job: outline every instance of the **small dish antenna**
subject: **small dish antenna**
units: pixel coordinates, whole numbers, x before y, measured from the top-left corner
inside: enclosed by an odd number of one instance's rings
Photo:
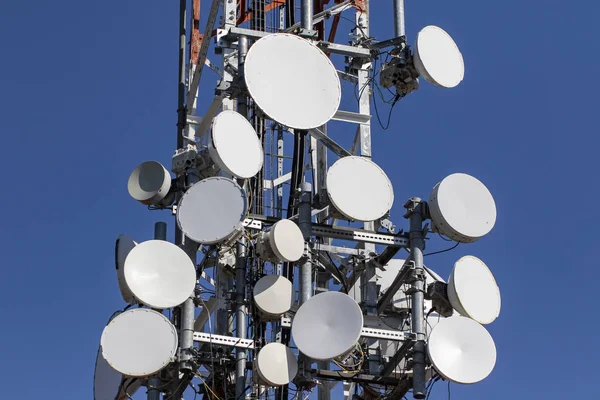
[[[282,276],[276,275],[266,275],[257,281],[253,290],[253,295],[255,304],[260,311],[263,320],[270,320],[277,319],[290,310],[294,300],[294,291],[293,286],[290,280]]]
[[[266,36],[258,40],[250,47],[245,60],[245,80],[249,93],[260,109],[272,119],[290,128],[306,130],[321,126],[328,122],[338,110],[341,98],[341,86],[336,69],[328,57],[317,47],[312,42],[294,35],[278,33]]]
[[[215,244],[227,240],[234,240],[243,233],[243,222],[248,212],[248,205],[245,192],[236,182],[231,179],[222,177],[212,177],[199,181],[190,187],[180,200],[177,211],[177,223],[185,235],[195,242],[203,244]]]
[[[326,178],[327,193],[330,201],[335,209],[341,214],[340,219],[363,221],[374,221],[385,215],[392,207],[394,200],[394,194],[391,182],[382,169],[376,164],[367,158],[358,156],[347,156],[338,160],[329,168]]]
[[[444,88],[451,88],[455,87],[463,80],[465,68],[462,55],[457,45],[448,33],[442,29],[436,26],[431,25],[422,29],[417,35],[414,51],[413,61],[415,68],[424,79],[437,86]]]
[[[433,228],[439,232],[458,242],[467,243],[473,242],[486,235],[493,229],[497,215],[495,202],[490,192],[484,184],[472,176],[462,173],[456,173],[446,177],[434,187],[429,200],[429,206]]]
[[[137,377],[149,376],[159,371],[175,359],[178,342],[178,337],[176,329],[164,315],[152,310],[141,308],[137,308],[120,314],[109,322],[102,334],[101,341],[102,355],[113,369],[125,375]]]
[[[281,261],[288,262],[296,262],[301,258],[304,252],[305,243],[302,232],[296,223],[289,220],[285,219],[277,222],[267,231],[260,234],[257,241],[257,247],[258,253],[262,259],[276,263]]]
[[[320,360],[327,360],[342,356],[354,350],[356,344],[361,334],[363,326],[363,317],[361,309],[353,298],[341,292],[328,291],[318,294],[301,305],[294,317],[291,331],[294,342],[300,351],[311,359]]]
[[[496,346],[490,334],[483,326],[471,319],[459,316],[440,319],[430,335],[427,347],[429,357],[435,369],[444,379],[463,384],[471,384],[476,383],[486,378],[494,368],[496,360]]]
[[[132,305],[135,301],[133,294],[127,285],[124,273],[124,266],[126,258],[130,252],[137,244],[133,239],[126,235],[118,235],[115,245],[115,264],[116,266],[118,283],[121,294],[125,302]]]
[[[471,256],[464,256],[456,262],[450,276],[448,286],[448,298],[452,306],[457,312],[466,317],[473,319],[481,324],[488,324],[494,321],[499,315],[501,307],[501,301],[500,290],[492,273],[485,263],[477,257]]]
[[[131,250],[125,261],[124,268],[125,281],[132,293],[141,303],[157,309],[164,309],[174,307],[183,303],[193,293],[196,283],[196,272],[194,264],[186,253],[179,247],[169,242],[160,240],[151,240],[141,243]]]
[[[155,161],[147,161],[137,166],[130,175],[128,181],[128,191],[131,197],[143,204],[148,205],[155,205],[159,203],[167,197],[171,184],[171,178],[170,174],[163,165]]]
[[[256,370],[260,378],[270,386],[280,386],[289,384],[295,377],[298,371],[298,365],[296,357],[290,348],[280,343],[269,343],[262,348],[258,353],[256,360]]]
[[[240,114],[231,110],[227,110],[222,112],[213,119],[211,134],[208,146],[210,157],[219,168],[238,178],[247,179],[256,175],[262,168],[264,159],[264,155],[262,145],[254,129],[247,119]]]

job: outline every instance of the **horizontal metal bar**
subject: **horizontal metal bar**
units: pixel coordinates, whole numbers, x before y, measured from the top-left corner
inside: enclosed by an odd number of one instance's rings
[[[291,179],[291,172],[290,172],[275,179],[271,181],[272,180],[264,180],[263,184],[265,189],[273,189],[273,188],[278,186]]]
[[[321,236],[336,239],[355,241],[365,243],[371,243],[399,247],[408,247],[408,241],[405,237],[373,232],[360,229],[340,227],[333,227],[329,225],[312,224],[312,234],[315,236]],[[256,214],[251,214],[244,222],[244,226],[253,229],[262,229],[263,223],[272,224],[278,221],[279,219]]]
[[[249,339],[243,339],[235,337],[220,335],[211,334],[202,332],[194,332],[193,339],[195,342],[210,343],[214,345],[221,345],[238,348],[250,349],[254,349],[254,341]]]
[[[411,339],[411,334],[406,332],[400,331],[388,330],[372,328],[367,327],[363,327],[361,333],[361,337],[373,338],[390,340],[395,341],[403,341]]]
[[[328,41],[323,41],[315,43],[321,50],[332,53],[356,57],[370,57],[371,53],[368,48],[345,45],[327,42]],[[232,27],[224,37],[228,40],[233,40],[240,36],[245,36],[251,39],[258,39],[272,34],[272,33],[236,27]]]
[[[394,386],[399,385],[400,380],[396,378],[350,372],[343,371],[321,370],[310,370],[317,378],[325,378],[335,380],[379,385]]]
[[[365,255],[366,251],[363,249],[350,248],[341,246],[334,246],[317,243],[314,244],[314,249],[320,251],[325,251],[335,253],[345,254],[358,255]]]
[[[246,218],[244,222],[244,227],[251,229],[255,229],[262,230],[263,225],[262,221],[257,220],[252,218]]]
[[[361,124],[365,124],[369,122],[371,118],[371,115],[357,113],[353,112],[338,110],[332,118],[334,120],[353,123]]]
[[[408,241],[405,237],[400,237],[389,234],[384,234],[372,232],[364,230],[338,227],[334,228],[327,225],[313,224],[312,231],[313,235],[345,240],[349,240],[367,243],[381,244],[402,247],[408,247]]]
[[[355,75],[350,74],[339,70],[336,70],[339,77],[341,79],[348,81],[352,83],[358,83],[358,77]]]
[[[322,50],[327,52],[350,56],[357,57],[371,57],[371,51],[367,48],[345,45],[344,45],[322,41],[317,44]]]
[[[260,31],[249,29],[236,27],[232,27],[224,37],[228,40],[231,40],[240,36],[245,36],[250,39],[259,39],[263,37],[273,34],[269,32]]]
[[[320,141],[329,149],[336,154],[341,157],[350,156],[351,154],[340,145],[322,132],[322,131],[317,128],[312,129],[308,130],[309,135]]]

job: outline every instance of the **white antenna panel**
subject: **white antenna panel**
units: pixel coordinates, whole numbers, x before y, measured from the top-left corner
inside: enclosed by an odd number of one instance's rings
[[[346,219],[360,221],[374,221],[385,215],[392,207],[394,200],[394,194],[392,185],[389,179],[382,169],[368,158],[357,156],[348,156],[340,159],[333,164],[327,172],[326,185],[329,199],[337,211]]]
[[[431,25],[424,28],[418,33],[414,49],[414,55],[413,59],[415,67],[421,76],[429,82],[437,86],[444,88],[452,88],[456,86],[463,80],[465,68],[462,55],[458,47],[449,34],[442,29],[436,26]]]
[[[130,175],[128,181],[128,191],[132,198],[144,204],[148,205],[157,204],[167,196],[171,185],[171,178],[170,174],[163,165],[155,161],[147,161],[137,166]]]
[[[435,230],[458,242],[467,243],[473,242],[486,235],[493,229],[497,215],[495,202],[487,187],[477,179],[469,175],[461,173],[455,173],[445,178],[435,186],[430,196],[429,205],[432,223]]]
[[[248,212],[248,205],[245,192],[234,180],[222,177],[211,177],[203,180],[192,185],[181,198],[177,211],[177,222],[184,234],[195,242],[203,244],[213,244],[236,237],[243,232],[243,222]]]
[[[471,384],[476,383],[486,378],[494,368],[496,360],[496,349],[494,341],[488,331],[482,326],[471,319],[459,316],[440,319],[430,336],[427,347],[429,358],[436,370],[444,379],[463,384]]]
[[[135,301],[133,294],[127,285],[124,273],[124,266],[126,258],[130,251],[138,244],[133,239],[126,235],[119,235],[116,241],[115,248],[115,264],[116,266],[118,283],[121,294],[125,302],[132,305]]]
[[[327,56],[311,42],[295,35],[279,33],[266,36],[258,40],[250,47],[245,60],[245,81],[250,95],[263,112],[276,121],[291,128],[306,130],[321,126],[328,122],[338,110],[341,97],[341,86],[336,69]]]
[[[130,252],[125,261],[124,274],[127,285],[135,297],[140,302],[153,308],[162,309],[174,307],[183,303],[193,293],[196,283],[196,273],[194,264],[186,253],[179,247],[169,242],[160,240],[151,240],[139,244]]]
[[[280,343],[269,343],[260,350],[256,358],[256,370],[260,378],[270,386],[280,386],[289,384],[294,378],[298,371],[298,365],[295,354],[286,346]]]
[[[222,112],[213,119],[210,139],[208,142],[208,147],[211,159],[223,170],[238,178],[245,179],[255,176],[263,166],[264,156],[262,145],[254,129],[247,119],[235,111],[228,110]]]
[[[285,219],[277,222],[266,232],[262,232],[257,243],[258,252],[263,259],[277,263],[278,261],[291,262],[295,262],[299,260],[304,253],[305,241],[302,233],[296,222]]]
[[[161,370],[175,358],[178,342],[177,330],[165,316],[153,310],[139,308],[121,313],[108,323],[102,334],[101,343],[103,356],[113,369],[125,375],[139,377],[151,375]]]
[[[492,273],[485,263],[478,258],[473,256],[466,256],[459,259],[455,264],[449,279],[448,288],[448,297],[454,309],[462,315],[473,319],[481,324],[488,324],[494,321],[499,315],[501,307],[501,298],[499,288]]]
[[[278,275],[266,275],[257,281],[254,287],[253,292],[254,301],[258,309],[268,318],[277,318],[290,310],[294,300],[294,291],[293,286],[289,279]]]
[[[320,360],[332,359],[346,354],[354,348],[361,334],[363,326],[363,316],[360,308],[354,299],[343,293],[330,291],[318,294],[301,305],[294,317],[291,331],[294,342],[300,351],[311,359]]]

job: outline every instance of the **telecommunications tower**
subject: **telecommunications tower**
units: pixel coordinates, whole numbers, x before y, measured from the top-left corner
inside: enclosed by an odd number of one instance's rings
[[[126,306],[112,315],[101,335],[94,381],[94,400],[153,399],[182,399],[184,392],[210,400],[317,398],[378,399],[425,398],[439,379],[469,385],[489,376],[496,362],[496,346],[484,325],[493,322],[500,313],[500,292],[490,269],[476,256],[459,257],[447,281],[423,264],[426,236],[457,243],[471,243],[490,233],[496,221],[496,206],[491,193],[478,179],[463,173],[450,174],[434,185],[427,201],[417,197],[395,199],[392,183],[371,152],[371,105],[380,93],[392,93],[387,102],[390,107],[419,87],[419,78],[441,88],[455,88],[464,78],[463,56],[449,33],[434,25],[423,27],[409,43],[404,28],[404,0],[212,0],[203,35],[199,32],[201,0],[180,0],[177,144],[169,168],[153,160],[137,165],[126,184],[130,195],[151,210],[164,213],[175,233],[173,244],[167,240],[167,222],[156,223],[153,238],[117,237],[115,254],[117,281]],[[394,12],[395,37],[380,41],[370,35],[370,11],[376,7]],[[406,226],[398,230],[389,213],[395,201],[404,202]],[[216,86],[200,90],[209,107],[197,102],[202,75],[217,76]],[[352,22],[349,40],[335,41],[341,18]],[[218,66],[207,57],[211,42],[221,62]],[[341,110],[342,99],[355,100],[355,110]],[[355,133],[351,147],[340,144],[347,131]],[[189,7],[191,31],[187,31]]]

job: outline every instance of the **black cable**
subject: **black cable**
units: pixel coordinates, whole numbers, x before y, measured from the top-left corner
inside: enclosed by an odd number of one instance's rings
[[[450,385],[451,381],[448,381],[448,387],[447,385],[448,395],[448,400],[450,400],[451,396],[450,389]]]
[[[334,268],[343,287],[346,294],[348,294],[349,293],[349,289],[347,285],[346,279],[341,272],[336,266],[329,252],[326,252],[327,255]]]
[[[423,255],[423,257],[431,255],[439,254],[442,253],[447,252],[456,248],[460,243],[461,242],[457,242],[455,245],[447,249],[430,253],[427,253]]]

